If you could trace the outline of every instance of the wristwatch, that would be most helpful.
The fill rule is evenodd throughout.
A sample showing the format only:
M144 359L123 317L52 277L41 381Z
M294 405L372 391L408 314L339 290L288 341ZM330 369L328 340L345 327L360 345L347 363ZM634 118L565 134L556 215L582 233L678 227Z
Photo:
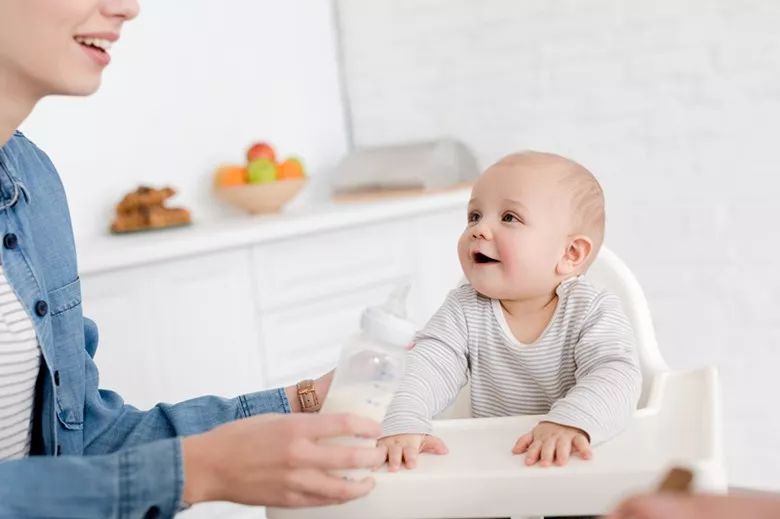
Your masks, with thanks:
M318 412L321 407L321 403L315 388L314 381L309 379L310 380L303 380L296 385L298 398L302 412L309 413Z

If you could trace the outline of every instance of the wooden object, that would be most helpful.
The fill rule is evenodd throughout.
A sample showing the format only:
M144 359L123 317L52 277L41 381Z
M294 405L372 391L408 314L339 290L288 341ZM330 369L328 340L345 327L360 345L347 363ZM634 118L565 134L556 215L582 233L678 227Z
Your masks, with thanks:
M222 187L216 189L217 194L225 201L246 211L253 214L272 213L280 211L285 204L298 194L305 184L305 178L295 180L281 180L260 184L249 184L238 186Z

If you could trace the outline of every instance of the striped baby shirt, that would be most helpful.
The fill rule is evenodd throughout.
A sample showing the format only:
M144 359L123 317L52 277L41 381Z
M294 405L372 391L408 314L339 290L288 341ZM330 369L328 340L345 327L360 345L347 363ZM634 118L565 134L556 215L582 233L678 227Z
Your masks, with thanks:
M582 429L588 434L593 445L608 440L623 430L634 413L641 391L641 373L634 349L634 335L618 297L591 284L583 275L563 282L557 287L558 302L550 323L533 344L521 344L511 333L499 301L484 297L467 284L451 291L441 307L415 338L416 346L408 355L406 372L383 423L383 435L431 432L431 419L452 403L463 386L470 381L472 416L477 417L520 415L543 415L543 420Z

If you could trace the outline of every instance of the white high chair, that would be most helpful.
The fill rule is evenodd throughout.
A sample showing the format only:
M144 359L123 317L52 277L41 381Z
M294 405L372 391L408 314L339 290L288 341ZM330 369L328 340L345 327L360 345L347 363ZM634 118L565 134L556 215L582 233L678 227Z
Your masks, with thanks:
M608 512L621 498L634 493L652 491L667 469L673 466L683 466L695 472L693 487L698 491L723 492L727 487L721 433L721 409L717 371L713 368L671 372L659 352L647 303L640 285L625 264L611 251L603 248L588 274L588 279L618 294L635 331L639 359L644 379L642 395L635 419L626 431L614 439L595 448L593 459L587 462L574 457L566 467L526 467L522 456L512 456L511 450L517 438L532 428L540 417L529 416L465 419L470 413L468 388L464 388L456 402L433 423L434 434L442 438L449 447L448 456L421 455L417 469L395 473L376 472L376 489L369 496L344 505L294 510L267 509L268 519L408 519L512 517L569 515L600 515Z

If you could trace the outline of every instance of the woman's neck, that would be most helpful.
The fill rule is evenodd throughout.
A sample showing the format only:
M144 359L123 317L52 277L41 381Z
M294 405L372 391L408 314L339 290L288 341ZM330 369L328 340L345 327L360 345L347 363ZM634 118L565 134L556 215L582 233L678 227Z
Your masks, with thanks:
M25 87L11 75L0 70L0 147L4 146L11 137L13 133L27 117L37 103L40 97L31 93L30 89Z

